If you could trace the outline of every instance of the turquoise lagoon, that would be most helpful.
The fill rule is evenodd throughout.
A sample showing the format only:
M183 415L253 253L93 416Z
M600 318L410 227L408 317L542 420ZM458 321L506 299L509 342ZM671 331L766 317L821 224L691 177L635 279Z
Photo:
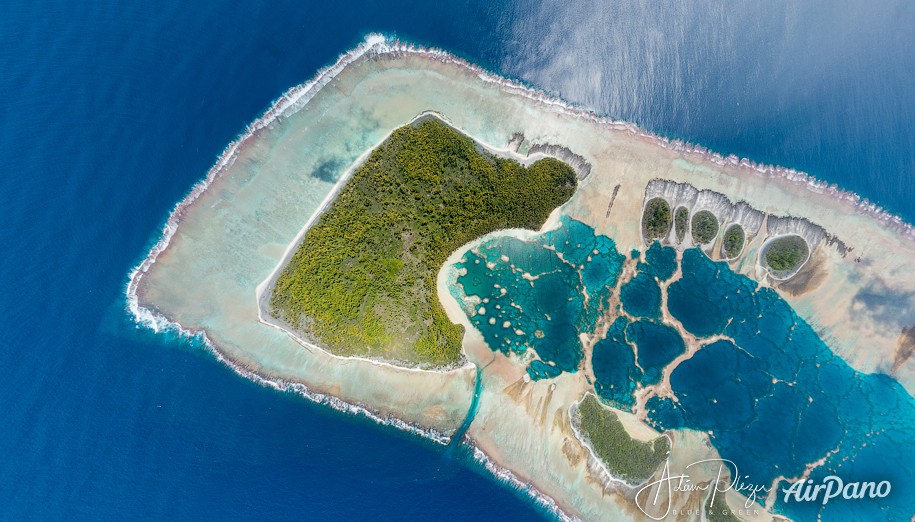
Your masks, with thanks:
M483 242L465 255L456 266L465 272L457 278L457 288L451 288L459 302L465 296L476 296L480 301L472 305L464 298L465 308L471 306L470 320L482 334L490 347L501 352L522 354L531 349L541 360L533 362L528 371L533 378L551 378L563 372L576 372L584 356L578 334L592 331L603 306L607 304L620 275L624 257L617 252L615 243L609 237L596 235L590 226L563 216L558 229L539 234L529 241L510 236L500 236Z
M648 423L661 430L686 429L705 431L722 457L734 462L744 483L769 487L779 477L799 477L808 464L823 460L808 477L815 485L831 474L848 481L890 481L893 491L885 498L798 502L779 493L774 510L798 519L906 519L915 500L915 402L898 382L883 374L861 374L836 355L776 292L730 270L726 263L712 261L698 249L685 250L679 263L683 275L668 288L668 312L699 340L721 334L725 339L704 342L702 348L675 368L669 381L676 400L654 396L647 401ZM505 235L491 236L466 253L457 266L462 272L451 289L493 350L536 357L526 369L533 379L548 379L580 369L584 354L578 334L593 333L598 317L609 309L612 296L618 291L622 308L603 339L594 344L592 358L595 391L606 403L630 411L636 389L658 383L664 368L685 351L685 343L675 329L661 322L660 282L670 279L679 268L675 249L655 243L645 251L634 276L617 289L625 257L618 252L614 241L581 222L562 216L559 228L524 239ZM779 490L791 485L780 480Z

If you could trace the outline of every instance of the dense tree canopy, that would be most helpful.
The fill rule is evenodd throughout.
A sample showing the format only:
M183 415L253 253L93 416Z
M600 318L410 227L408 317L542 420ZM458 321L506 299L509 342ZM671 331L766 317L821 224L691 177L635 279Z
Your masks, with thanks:
M666 238L670 230L672 220L670 204L662 198L653 198L647 202L643 213L642 224L642 231L645 238L649 241Z
M459 247L485 234L504 228L540 228L552 210L569 199L576 188L576 174L570 166L554 158L541 159L526 168L515 161L495 157L481 150L473 140L433 117L398 129L357 169L330 207L306 233L299 248L277 280L270 301L273 314L291 325L301 334L336 354L376 356L391 360L443 366L459 360L463 328L450 322L436 296L436 276L447 257Z
M778 271L788 271L794 269L808 257L809 253L809 248L806 241L801 237L794 235L790 235L774 239L767 247L765 253L765 262L771 268Z
M727 228L723 240L722 249L725 255L729 259L735 258L742 252L745 241L745 233L743 227L740 225L736 224Z
M702 210L693 214L691 225L691 231L694 243L701 245L712 242L718 234L719 226L718 220L713 213L707 210Z
M681 243L685 237L689 224L689 211L684 207L678 207L676 210L674 219L676 239L678 243Z
M598 457L602 460L613 475L630 483L638 483L648 479L665 459L670 449L669 439L662 436L651 441L643 442L632 439L615 413L610 409L602 405L594 396L589 394L582 400L577 411L582 434L587 438Z

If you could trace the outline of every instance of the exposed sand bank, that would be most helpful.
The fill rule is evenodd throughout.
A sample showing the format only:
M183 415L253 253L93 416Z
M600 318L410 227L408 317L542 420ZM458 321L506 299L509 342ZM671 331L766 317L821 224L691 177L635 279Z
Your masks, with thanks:
M322 394L339 398L338 408L362 408L376 417L406 427L430 428L437 434L452 434L464 419L473 395L474 370L470 365L446 372L407 370L366 360L337 358L259 321L258 287L270 277L346 169L393 129L430 110L443 114L448 122L500 153L543 151L532 144L551 144L579 155L591 172L563 211L615 239L621 252L642 246L639 222L646 185L657 177L719 192L734 201L746 200L762 212L808 218L853 249L847 256L826 244L811 256L812 283L780 291L804 319L811 323L833 350L862 372L887 371L911 391L915 390L915 369L904 328L915 323L915 243L909 226L857 202L853 196L825 188L792 171L761 168L661 140L630 125L601 119L518 85L496 78L438 51L412 50L374 37L307 84L289 92L229 148L205 180L174 210L161 240L131 278L127 296L137 319L155 328L173 327L204 334L217 354L246 376L265 380L280 388L292 387L320 400ZM459 252L440 273L438 293L450 319L469 327L463 350L469 361L484 368L479 411L467 434L493 461L555 500L567 514L588 519L644 518L632 500L632 491L609 480L570 429L567 408L588 389L582 374L564 374L555 380L527 383L517 361L491 352L442 283ZM675 433L671 465L715 455L703 434ZM759 235L731 266L757 278L754 259ZM696 504L696 498L681 495L676 502Z

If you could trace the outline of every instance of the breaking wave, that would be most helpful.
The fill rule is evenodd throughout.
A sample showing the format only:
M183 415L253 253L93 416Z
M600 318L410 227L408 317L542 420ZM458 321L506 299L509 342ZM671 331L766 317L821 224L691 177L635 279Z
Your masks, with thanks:
M760 164L732 155L724 156L697 145L665 138L641 129L634 124L605 117L540 90L500 76L442 50L415 45L379 34L369 34L361 44L341 56L332 64L318 71L313 79L290 89L273 102L263 115L254 121L234 140L228 145L208 172L171 211L159 238L147 255L131 273L125 290L128 310L138 325L149 328L156 332L171 331L182 337L201 341L217 359L245 378L280 391L296 393L317 403L324 404L340 411L364 416L376 422L416 434L443 445L448 444L451 437L435 430L407 422L390 415L379 414L357 404L352 404L330 395L313 391L301 383L265 377L224 355L208 338L205 332L186 329L157 311L140 305L141 280L169 244L186 212L202 193L233 164L242 145L276 120L297 113L327 84L349 65L364 58L396 57L402 55L422 55L430 59L463 67L485 82L498 85L501 91L524 97L534 102L611 129L626 131L633 135L651 140L666 149L699 156L718 165L738 167L764 177L779 178L804 186L813 192L832 195L836 199L847 202L858 211L872 216L886 226L911 239L915 239L915 229L899 217L888 212L858 195L796 170ZM560 519L574 520L561 510L554 500L520 479L508 469L498 466L467 438L473 449L473 458L499 479L528 494L540 505Z

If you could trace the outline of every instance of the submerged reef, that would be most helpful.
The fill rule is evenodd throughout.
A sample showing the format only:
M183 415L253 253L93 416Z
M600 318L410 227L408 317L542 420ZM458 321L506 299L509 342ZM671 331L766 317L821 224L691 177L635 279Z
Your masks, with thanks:
M754 483L769 484L779 477L798 477L808 466L823 460L809 475L815 483L831 474L863 480L889 480L901 487L915 479L915 448L901 441L915 440L915 401L899 383L882 374L860 374L832 352L809 325L799 317L776 292L730 270L726 264L714 262L695 249L683 252L682 278L669 286L669 311L689 332L701 338L720 333L730 338L706 345L674 369L669 380L676 400L652 398L648 403L649 421L661 429L686 428L706 431L723 457L733 460ZM914 500L910 487L896 495L879 501L837 501L821 508L825 519L832 513L859 519L905 518ZM819 505L785 502L779 497L776 510L805 519L815 518Z
M534 496L555 514L584 519L620 520L637 515L631 497L581 445L568 407L601 385L599 401L634 411L618 417L635 439L653 438L643 420L671 433L673 462L720 453L743 464L762 455L763 464L752 472L788 471L809 456L810 482L835 469L847 481L892 480L891 497L803 504L775 504L773 509L803 521L822 518L909 520L912 505L911 401L894 379L915 391L912 363L915 295L913 227L860 197L796 171L759 164L658 137L625 122L612 121L483 70L440 50L419 48L374 35L306 83L289 90L227 147L205 178L173 209L158 241L132 273L125 294L136 321L157 330L197 336L240 375L445 442L452 436L472 441L474 456L496 475ZM363 358L340 358L327 353L365 355L366 351L337 351L270 315L270 287L306 233L302 226L340 200L347 165L359 164L393 130L431 110L474 137L476 153L493 143L495 156L556 155L583 180L563 212L612 237L626 258L612 248L553 280L558 302L543 304L588 321L557 333L580 339L558 347L534 342L522 353L485 339L500 355L495 355L473 334L464 345L469 365L442 371L409 371ZM721 232L739 223L747 234L744 249L723 267L776 288L810 325L789 327L789 336L818 344L820 336L843 360L818 349L798 374L766 384L762 374L783 376L795 344L774 341L766 355L735 336L742 319L715 311L721 300L745 300L744 283L734 278L741 296L694 293L692 329L701 331L703 306L720 333L713 338L694 335L668 308L669 286L680 279L679 260L696 246L689 232L689 218L702 209L717 216ZM793 233L809 245L809 259L783 278L759 262L766 241ZM706 374L737 384L729 398L754 410L710 411L722 419L692 414L697 404L722 402L714 390L689 389ZM645 200L664 198L674 215L669 235L653 243L641 235L640 219ZM644 316L620 290L637 277L659 287L661 318ZM825 440L838 444L823 456L821 443L805 441L820 416ZM620 276L600 287L597 266L618 263ZM722 256L722 233L702 249L709 262ZM497 252L485 252L476 275L503 262ZM471 315L483 300L451 289ZM447 316L466 325L469 321L444 294ZM542 249L536 233L512 231L507 234ZM609 354L621 361L618 368L595 368L595 361ZM457 271L438 271L439 298ZM678 508L699 507L704 494L684 496ZM618 350L597 357L599 342L616 339ZM737 442L752 436L763 442L750 454ZM480 331L506 329L486 316ZM763 333L769 326L762 317L746 323ZM742 382L740 372L750 363L759 365ZM505 280L536 287L538 278ZM391 355L369 350L371 358L391 360ZM581 350L565 362L562 349ZM529 145L521 132L546 144ZM588 311L565 308L562 298ZM705 372L705 365L719 365L721 372ZM866 372L891 371L892 378ZM702 421L710 430L690 428ZM762 293L757 284L746 295ZM780 414L794 422L780 425ZM712 506L721 511L723 495Z
M551 366L561 371L576 372L584 354L578 334L593 331L598 318L608 303L617 282L624 259L616 250L614 242L606 236L596 235L590 226L563 216L560 228L525 239L505 235L485 240L465 254L456 267L462 272L451 291L463 305L473 325L480 330L491 349L507 353L523 354L531 349L543 363L533 364L528 373L535 378L554 376L557 372L544 366Z
M664 368L668 366L675 358L685 352L685 345L683 340L675 329L658 321L648 320L639 320L629 324L626 329L626 337L637 349L637 363L644 373L641 382L645 385L655 384L659 382Z
M627 342L625 331L630 322L624 317L618 317L611 325L605 337L596 343L593 348L592 365L595 378L594 389L599 396L610 404L620 409L630 411L635 401L634 393L643 375L642 371L635 365L635 355L631 345Z
M524 358L536 357L526 370L532 379L548 379L591 366L594 393L605 404L643 416L649 424L661 430L689 429L705 432L721 456L734 462L748 483L780 487L809 470L812 481L834 474L865 480L915 481L915 448L902 441L915 440L915 402L897 382L881 374L860 374L835 354L775 291L731 270L727 262L716 262L697 247L681 252L655 242L632 261L616 251L614 241L563 215L559 228L524 240L507 235L486 240L466 253L457 266L462 272L452 289L492 349ZM910 489L891 498L858 502L834 502L824 507L775 499L775 511L804 519L816 518L815 510L865 518L906 513L914 500ZM614 426L597 427L593 414L583 430L609 469L630 478L641 474L623 473L607 447L619 445ZM688 350L678 327L698 341L700 348L671 368L672 363ZM596 335L589 361L585 361L579 334ZM637 264L627 281L619 277L626 262ZM667 371L670 393L657 392ZM588 399L583 404L588 412L600 406ZM604 333L596 332L597 324L607 324Z

